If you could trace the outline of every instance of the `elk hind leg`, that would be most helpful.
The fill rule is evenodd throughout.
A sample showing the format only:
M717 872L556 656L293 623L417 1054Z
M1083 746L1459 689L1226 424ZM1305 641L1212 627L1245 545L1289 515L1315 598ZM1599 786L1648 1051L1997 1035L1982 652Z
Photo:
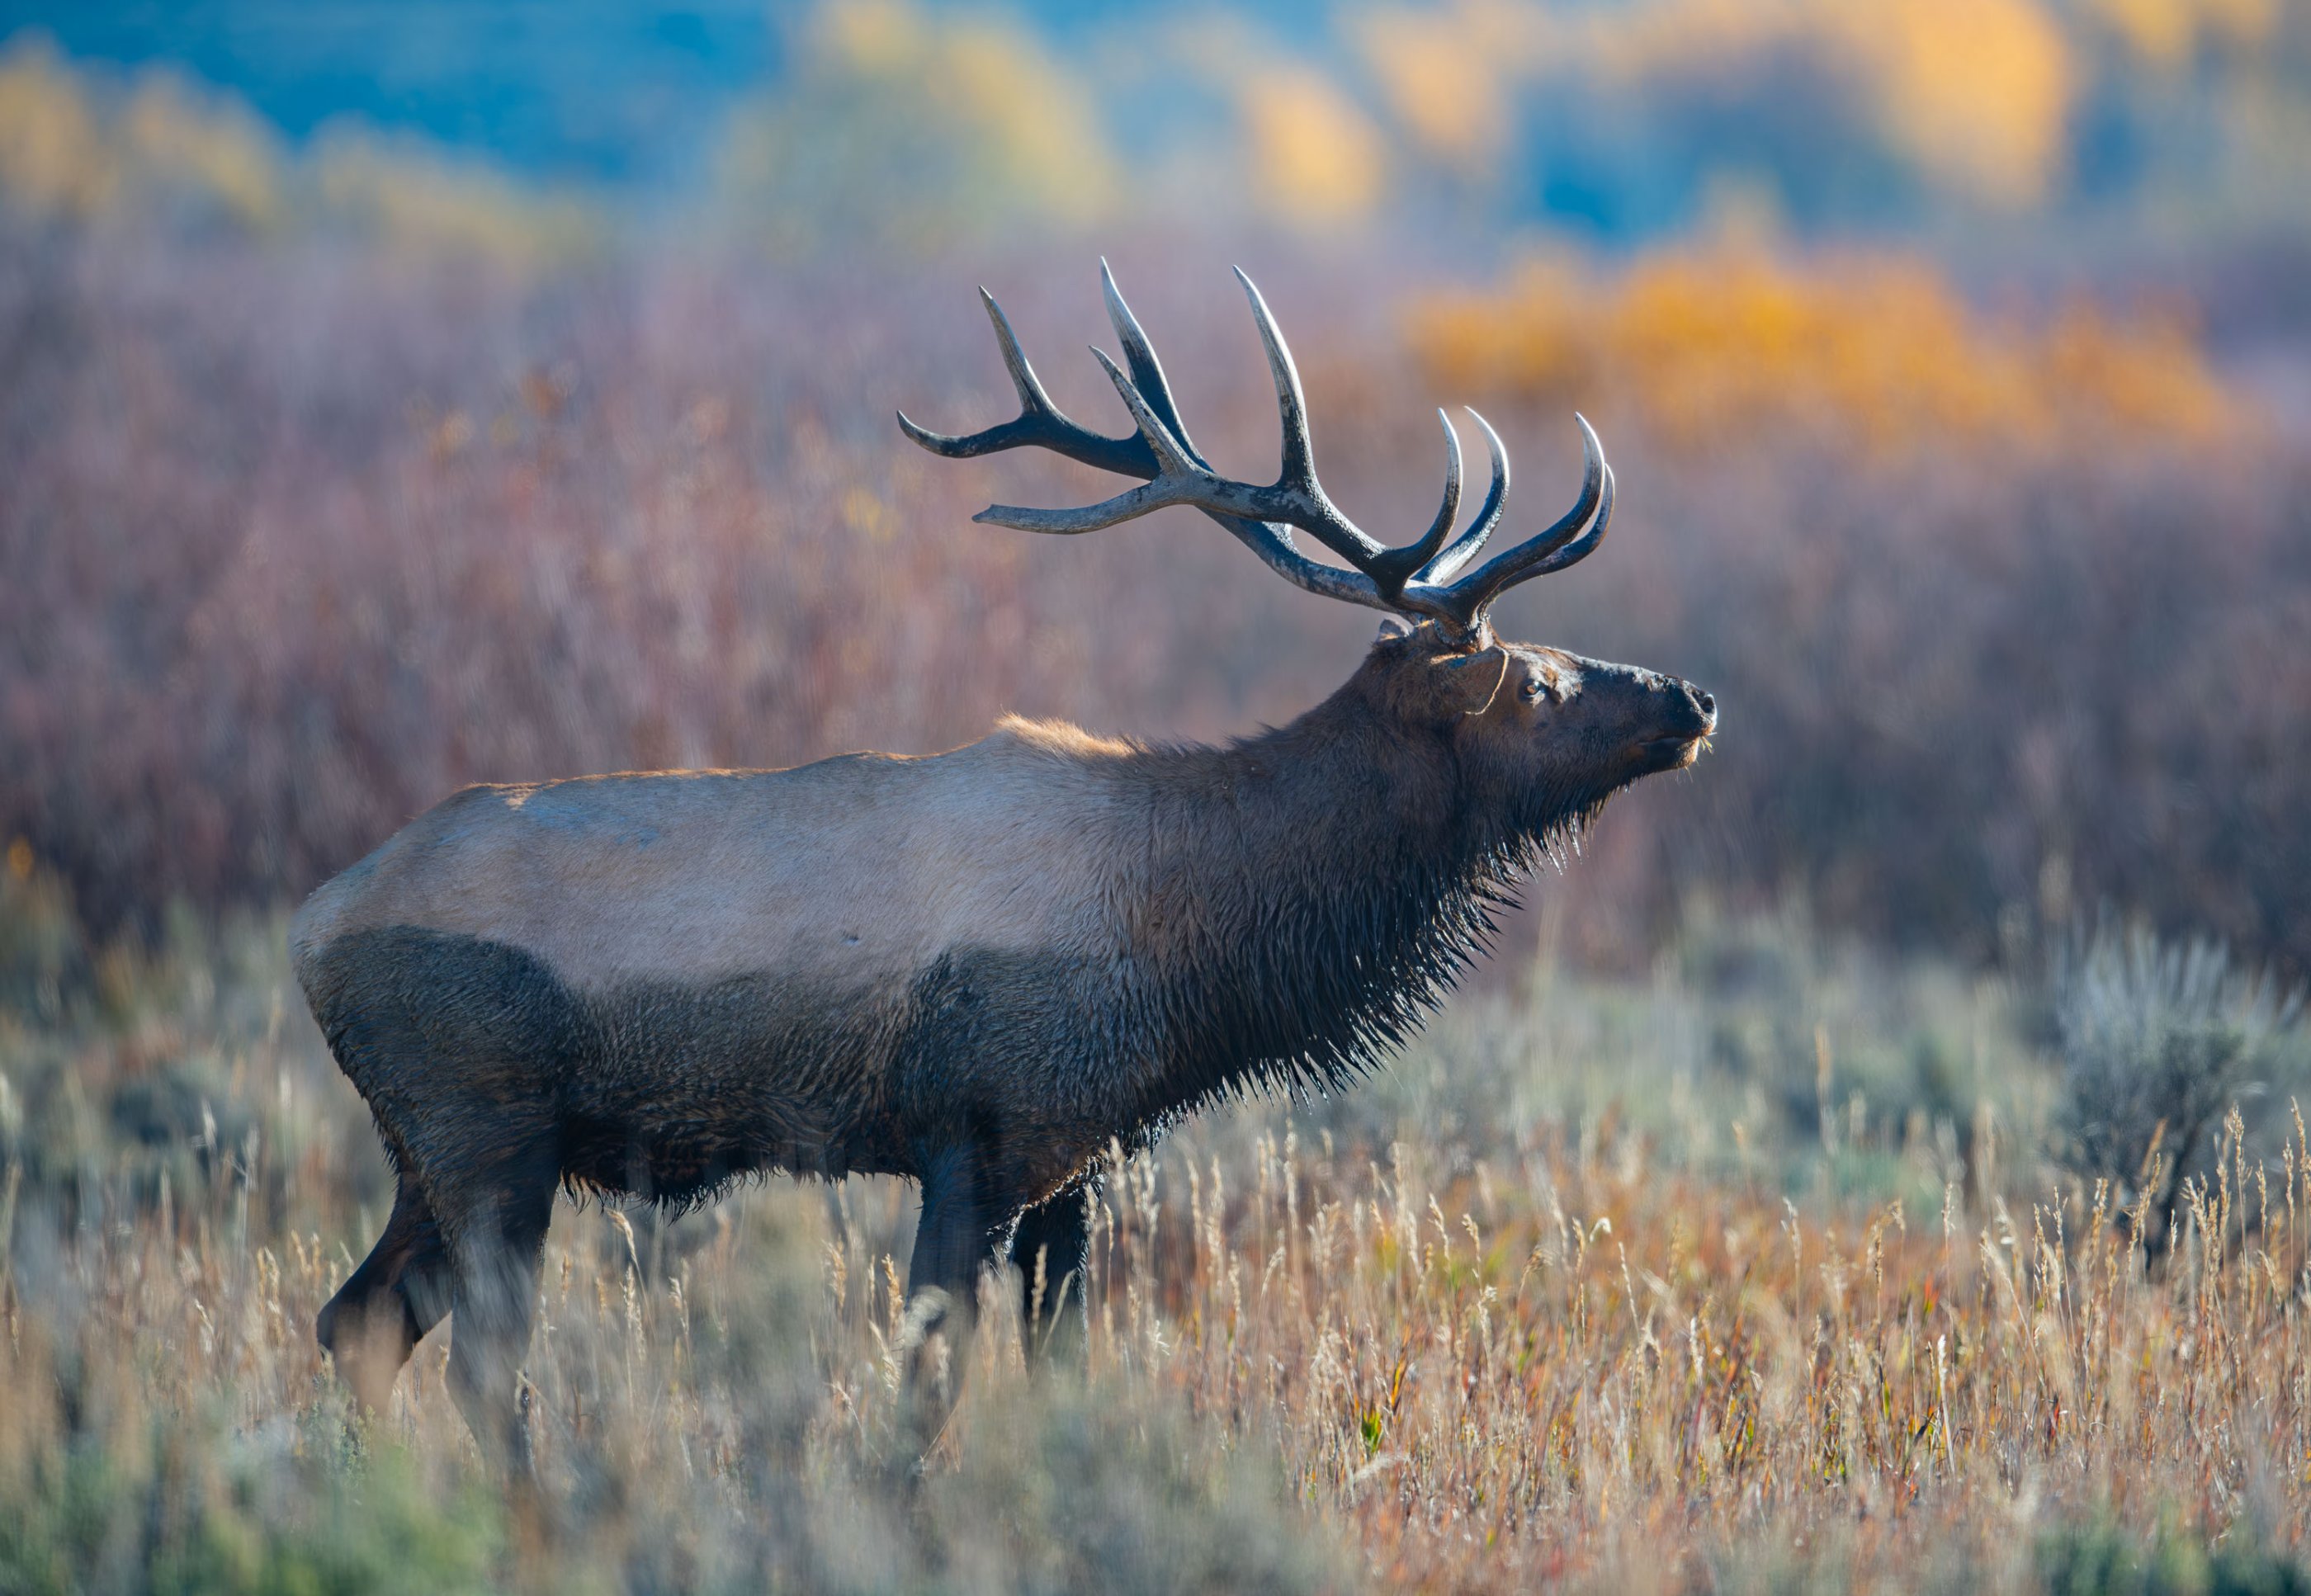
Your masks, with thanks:
M321 1310L316 1321L316 1338L363 1410L372 1417L385 1410L396 1376L422 1339L449 1309L448 1257L439 1225L414 1180L403 1176L385 1229L371 1252Z

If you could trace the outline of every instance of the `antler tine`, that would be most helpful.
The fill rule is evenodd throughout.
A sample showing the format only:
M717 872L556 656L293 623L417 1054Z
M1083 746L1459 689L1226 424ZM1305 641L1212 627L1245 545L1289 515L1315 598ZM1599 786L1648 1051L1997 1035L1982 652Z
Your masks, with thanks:
M1294 360L1261 294L1247 274L1239 267L1234 270L1245 292L1267 356L1278 397L1282 432L1282 458L1278 484L1320 499L1321 493L1313 472L1312 450L1303 388Z
M1563 570L1589 556L1601 542L1608 530L1615 501L1616 476L1609 464L1604 469L1602 485L1594 519L1580 536L1521 572L1494 595L1509 586Z
M974 433L951 436L921 427L901 411L896 416L903 432L919 446L947 458L967 458L1023 447L1042 447L1099 469L1143 477L1155 475L1158 466L1144 437L1135 434L1112 439L1076 423L1058 409L1040 383L999 304L983 286L980 292L1022 406L1019 416Z
M1602 522L1609 509L1610 475L1599 440L1584 416L1574 414L1583 440L1584 474L1581 492L1573 507L1544 532L1497 555L1473 572L1451 584L1447 591L1456 606L1466 610L1471 629L1479 629L1484 614L1501 593L1523 581L1568 565L1589 552L1602 535ZM1591 535L1583 536L1583 528L1591 527Z
M999 303L983 285L978 290L992 323L1005 363L1021 404L1021 415L1013 421L968 435L942 434L920 426L900 411L897 416L903 432L919 445L949 458L970 458L1025 442L1004 437L1007 430L1019 430L1025 422L1048 420L1060 414L1042 387Z
M1059 413L1038 380L1005 313L990 292L982 285L979 291L995 331L1007 368L1020 398L1024 414L1054 415Z
M1504 445L1488 422L1472 407L1464 407L1485 436L1492 475L1487 496L1470 527L1417 573L1417 581L1434 585L1445 583L1481 549L1502 518L1511 483L1510 467Z
M1269 365L1278 398L1282 440L1279 475L1267 518L1301 528L1372 579L1382 596L1393 600L1444 543L1459 510L1462 466L1458 438L1447 414L1438 411L1446 439L1447 471L1442 506L1430 528L1411 545L1393 549L1371 538L1336 509L1316 476L1304 388L1288 345L1256 284L1240 267L1234 271L1246 293Z
M1104 351L1094 346L1090 351L1118 391L1159 466L1159 481L1173 478L1189 484L1199 479L1217 480L1192 457L1127 372Z
M1122 297L1105 257L1100 260L1103 300L1122 348L1133 384L1147 399L1150 407L1190 457L1199 458L1153 346Z
M1444 432L1446 447L1446 478L1440 508L1429 528L1414 543L1397 548L1385 549L1361 564L1382 591L1391 597L1399 596L1443 546L1457 518L1462 486L1462 462L1458 435L1445 412L1440 408L1437 414Z
M1191 459L1129 378L1105 352L1095 347L1092 351L1126 404L1157 467L1150 481L1093 505L1062 510L994 504L973 518L975 521L1044 533L1071 535L1101 529L1171 504L1192 503L1224 512L1257 517L1256 506L1235 502L1251 491L1214 476Z
M1451 528L1448 513L1408 551L1391 551L1365 535L1331 504L1313 475L1304 402L1291 356L1253 283L1240 271L1275 379L1284 441L1282 468L1277 483L1260 487L1220 476L1192 456L1157 413L1151 399L1104 351L1094 351L1138 426L1140 436L1156 463L1152 482L1091 506L1057 511L998 504L981 515L980 519L1033 531L1070 534L1099 529L1168 505L1190 505L1220 515L1291 526L1304 530L1370 579L1382 600L1396 600L1411 573L1433 554ZM1458 445L1448 423L1447 511L1457 512L1460 473Z
M1587 557L1600 544L1608 529L1614 503L1615 476L1609 465L1604 470L1596 515L1584 532L1545 558L1522 570L1486 596L1477 612L1481 627L1493 602L1511 587L1566 568Z

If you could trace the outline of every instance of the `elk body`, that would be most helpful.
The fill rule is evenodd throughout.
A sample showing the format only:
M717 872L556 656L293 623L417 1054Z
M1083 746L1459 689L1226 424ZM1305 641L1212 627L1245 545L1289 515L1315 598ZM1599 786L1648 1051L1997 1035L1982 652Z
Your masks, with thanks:
M853 754L789 771L649 773L467 789L441 803L312 895L291 928L295 967L335 1057L370 1104L399 1182L384 1235L319 1317L318 1335L365 1404L379 1407L418 1339L452 1313L451 1388L486 1451L518 1467L528 1455L519 1378L552 1203L562 1186L689 1206L753 1171L910 1176L923 1194L909 1284L931 1327L965 1328L981 1267L1016 1257L1024 1300L1056 1317L1079 1312L1086 1190L1113 1141L1132 1145L1213 1097L1273 1085L1331 1086L1369 1067L1417 1024L1483 944L1517 877L1635 779L1689 763L1716 721L1710 696L1667 676L1494 638L1487 610L1506 587L1577 561L1606 531L1613 479L1589 430L1583 492L1557 524L1462 576L1503 516L1509 474L1488 426L1493 484L1474 521L1455 538L1461 467L1449 421L1445 501L1426 534L1401 550L1378 545L1339 514L1315 482L1297 376L1259 295L1245 283L1275 375L1286 438L1281 481L1260 487L1215 476L1188 440L1155 354L1109 280L1108 301L1129 370L1103 359L1138 429L1122 439L1086 432L1055 410L989 300L1023 414L987 432L951 439L900 422L915 441L948 457L1037 445L1146 482L1084 510L990 510L978 519L1056 534L1089 531L1168 504L1203 509L1296 585L1399 615L1342 689L1288 726L1222 747L1158 747L1010 719L979 744L929 758ZM1309 560L1293 531L1314 536L1347 566Z

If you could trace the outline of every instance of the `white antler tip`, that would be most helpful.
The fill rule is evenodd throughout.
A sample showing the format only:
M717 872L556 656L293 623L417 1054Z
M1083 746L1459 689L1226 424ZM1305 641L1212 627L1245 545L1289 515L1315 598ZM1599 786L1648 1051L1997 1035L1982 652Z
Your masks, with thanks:
M1118 284L1103 257L1101 265L1103 296L1109 310L1111 318L1118 324L1120 336L1129 338L1137 329L1136 322L1126 307Z
M1459 458L1459 440L1456 429L1453 425L1446 410L1441 406L1435 411L1446 439L1449 457L1456 467Z

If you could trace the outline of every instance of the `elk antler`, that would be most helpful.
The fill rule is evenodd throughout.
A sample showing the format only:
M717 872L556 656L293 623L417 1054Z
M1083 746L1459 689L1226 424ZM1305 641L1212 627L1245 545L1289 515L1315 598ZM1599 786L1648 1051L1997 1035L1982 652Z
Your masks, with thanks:
M1506 453L1491 426L1473 409L1468 411L1487 441L1492 484L1469 528L1446 545L1459 510L1461 484L1460 441L1445 413L1446 477L1442 504L1429 528L1411 544L1391 548L1364 533L1332 503L1316 477L1303 388L1289 351L1256 286L1238 270L1269 362L1282 422L1282 467L1274 484L1251 484L1217 475L1190 442L1159 362L1102 261L1103 292L1129 371L1095 347L1094 351L1136 422L1136 434L1109 439L1067 418L1044 393L996 301L981 291L1022 405L1018 417L974 434L952 436L930 432L899 414L901 428L919 445L946 458L969 458L1015 448L1041 447L1144 484L1092 506L1062 510L992 505L973 519L1042 533L1073 535L1094 531L1173 505L1198 508L1225 527L1279 575L1318 595L1436 621L1455 641L1480 647L1489 641L1488 607L1509 587L1572 565L1592 551L1608 529L1615 484L1593 430L1576 414L1586 456L1583 489L1573 508L1547 530L1453 580L1483 547L1503 516L1510 481ZM1353 569L1313 562L1294 545L1294 528L1306 532Z

